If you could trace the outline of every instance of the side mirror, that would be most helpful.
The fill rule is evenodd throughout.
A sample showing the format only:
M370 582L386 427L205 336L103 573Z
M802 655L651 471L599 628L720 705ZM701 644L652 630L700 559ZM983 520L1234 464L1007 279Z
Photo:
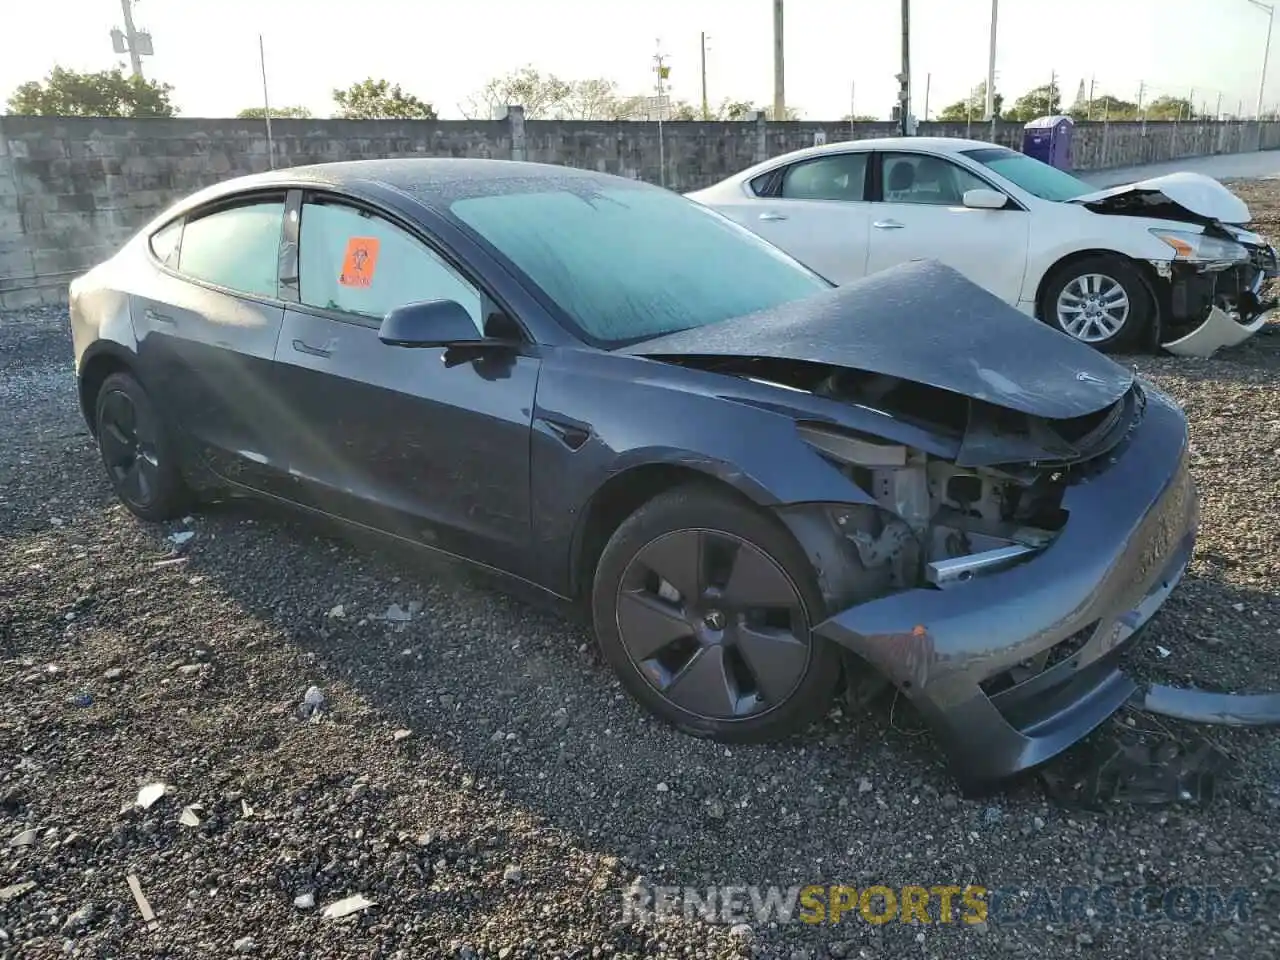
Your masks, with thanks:
M440 299L410 303L394 308L386 314L379 330L379 339L386 345L417 348L478 344L484 341L484 337L477 331L475 323L464 307L456 301Z
M963 205L968 208L994 210L1002 209L1006 206L1007 198L1004 194L997 190L981 188L967 190L963 196Z

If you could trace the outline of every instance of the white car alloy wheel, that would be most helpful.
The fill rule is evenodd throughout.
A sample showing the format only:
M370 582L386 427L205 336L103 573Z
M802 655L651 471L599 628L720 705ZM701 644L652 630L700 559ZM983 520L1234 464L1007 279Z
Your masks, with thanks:
M1111 276L1096 273L1078 275L1064 286L1057 299L1056 305L1057 323L1064 332L1086 343L1098 343L1111 340L1122 330L1130 315L1130 300L1122 284Z

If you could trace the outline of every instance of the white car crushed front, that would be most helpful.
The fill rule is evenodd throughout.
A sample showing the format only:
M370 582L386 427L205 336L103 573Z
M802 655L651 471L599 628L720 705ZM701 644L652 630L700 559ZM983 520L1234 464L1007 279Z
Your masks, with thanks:
M1099 191L1068 173L1008 148L973 140L913 137L844 142L797 151L758 164L713 186L687 195L762 236L839 285L909 260L937 259L1012 304L1079 340L1106 351L1158 344L1175 355L1206 356L1250 338L1276 313L1276 302L1262 295L1267 281L1280 273L1276 251L1263 237L1244 228L1252 218L1246 204L1218 181L1196 173L1178 173Z

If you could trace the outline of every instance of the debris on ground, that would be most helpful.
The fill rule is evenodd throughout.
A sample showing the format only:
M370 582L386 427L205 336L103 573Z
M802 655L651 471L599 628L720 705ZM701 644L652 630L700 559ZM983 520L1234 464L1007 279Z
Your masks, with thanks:
M376 905L373 901L368 900L360 893L332 903L323 909L322 914L324 919L334 920L343 918L362 911Z
M1168 734L1135 733L1099 735L1075 748L1069 755L1042 771L1041 776L1051 797L1065 805L1099 809L1113 804L1206 806L1213 800L1219 783L1233 775L1235 762L1212 742L1190 734L1185 742Z
M318 720L323 712L328 709L328 702L323 692L318 686L312 685L306 691L297 712L300 719Z
M167 788L166 784L162 782L153 782L145 785L139 790L135 802L135 806L145 811L165 795Z
M155 931L159 926L151 906L143 891L138 876L131 874L126 877L127 883L147 929Z
M182 546L191 540L196 534L192 531L180 531L169 535L167 539L175 546Z

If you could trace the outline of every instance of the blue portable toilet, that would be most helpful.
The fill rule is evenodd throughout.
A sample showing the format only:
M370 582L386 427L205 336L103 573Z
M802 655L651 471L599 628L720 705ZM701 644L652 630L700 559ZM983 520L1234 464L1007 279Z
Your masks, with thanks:
M1026 123L1024 127L1023 153L1057 168L1065 170L1072 170L1071 145L1074 122L1069 116L1057 115L1040 117Z

